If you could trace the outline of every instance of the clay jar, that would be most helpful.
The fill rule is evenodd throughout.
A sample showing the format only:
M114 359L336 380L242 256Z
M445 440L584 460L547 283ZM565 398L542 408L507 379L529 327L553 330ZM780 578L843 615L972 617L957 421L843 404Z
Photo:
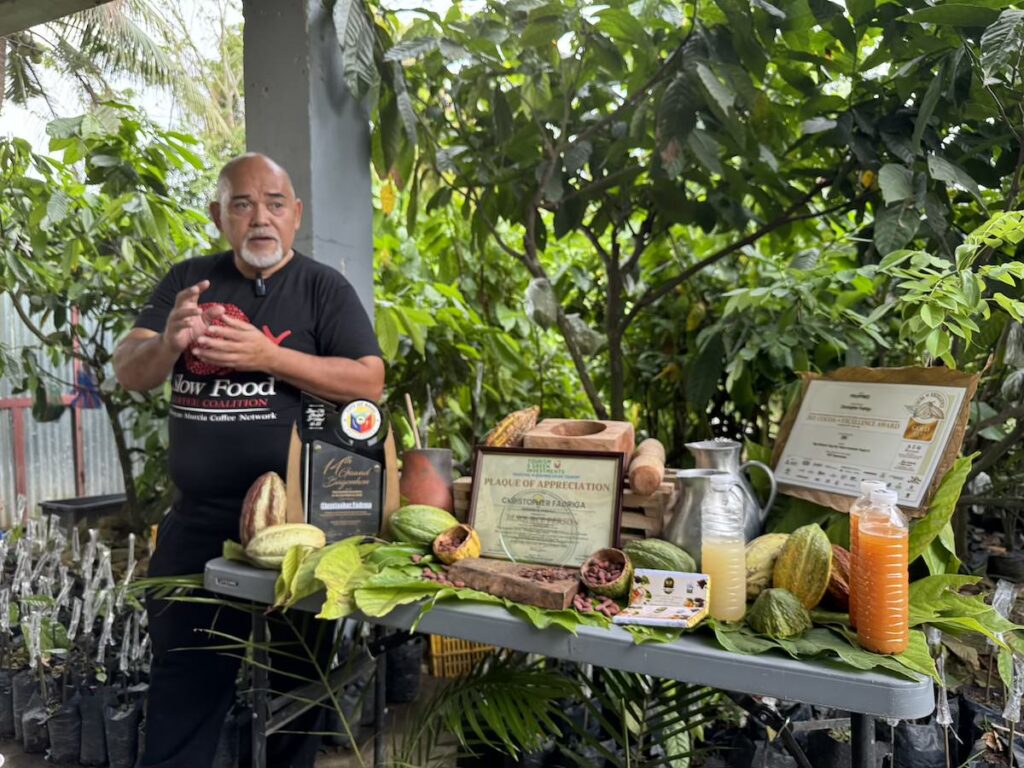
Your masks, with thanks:
M403 454L402 466L399 487L402 504L426 504L441 508L449 512L454 512L452 469L452 453L450 449L437 448L407 449Z

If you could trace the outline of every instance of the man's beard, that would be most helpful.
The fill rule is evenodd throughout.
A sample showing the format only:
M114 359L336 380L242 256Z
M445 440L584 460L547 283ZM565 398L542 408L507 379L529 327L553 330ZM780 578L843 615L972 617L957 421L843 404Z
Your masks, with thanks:
M255 269L267 269L273 267L283 259L284 255L280 242L278 242L275 249L268 253L257 253L250 249L248 242L244 242L240 254L243 261Z

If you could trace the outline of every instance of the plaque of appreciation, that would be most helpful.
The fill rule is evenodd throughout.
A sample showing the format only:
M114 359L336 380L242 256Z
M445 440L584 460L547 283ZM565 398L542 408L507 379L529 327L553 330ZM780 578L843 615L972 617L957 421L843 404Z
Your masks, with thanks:
M567 566L580 565L594 550L617 545L620 518L623 468L621 453L559 451L480 447L476 456L469 519L481 538L482 556L522 562Z
M860 480L879 480L898 493L900 506L912 512L924 511L933 492L959 452L977 377L946 369L842 369L827 376L807 379L801 398L783 424L776 448L775 473L781 491L846 511L859 493Z

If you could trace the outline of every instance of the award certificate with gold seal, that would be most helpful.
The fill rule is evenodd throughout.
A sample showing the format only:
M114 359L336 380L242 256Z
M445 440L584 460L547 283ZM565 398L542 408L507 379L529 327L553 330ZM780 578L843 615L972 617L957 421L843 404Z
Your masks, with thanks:
M818 379L809 383L775 468L778 483L857 497L861 480L876 480L884 482L899 494L899 505L911 508L921 507L952 434L968 392L964 387Z
M580 565L594 550L617 545L623 470L621 453L554 451L480 447L476 455L469 519L482 541L482 556L514 561L565 566Z

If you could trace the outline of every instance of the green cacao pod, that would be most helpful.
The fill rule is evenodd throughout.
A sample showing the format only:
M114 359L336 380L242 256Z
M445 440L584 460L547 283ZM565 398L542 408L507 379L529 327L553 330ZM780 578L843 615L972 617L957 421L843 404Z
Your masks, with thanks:
M748 601L756 598L762 591L771 586L775 563L785 544L789 538L789 534L781 533L768 533L749 541L745 549L746 585L746 594Z
M428 505L414 504L401 507L390 517L390 529L396 540L403 541L429 548L437 537L447 530L459 525L459 521L444 509Z
M289 550L294 546L303 546L318 550L326 545L325 536L323 531L315 526L302 523L286 523L265 528L257 533L245 548L247 557L261 567L271 569L279 568Z
M635 568L639 568L688 572L693 572L697 569L694 559L684 550L667 541L652 538L633 540L624 545L623 550L629 558Z
M582 565L580 571L582 584L593 594L615 598L625 595L631 587L633 574L633 565L630 559L622 550L611 548L604 548L593 553Z
M818 604L827 590L830 579L833 553L831 543L822 528L816 524L809 524L799 528L791 534L775 563L773 574L773 586L787 590L795 596L806 609L812 609Z
M769 588L761 592L747 613L746 619L751 628L759 633L775 639L784 639L801 634L811 626L811 618L808 611L794 595L785 589L777 588Z

